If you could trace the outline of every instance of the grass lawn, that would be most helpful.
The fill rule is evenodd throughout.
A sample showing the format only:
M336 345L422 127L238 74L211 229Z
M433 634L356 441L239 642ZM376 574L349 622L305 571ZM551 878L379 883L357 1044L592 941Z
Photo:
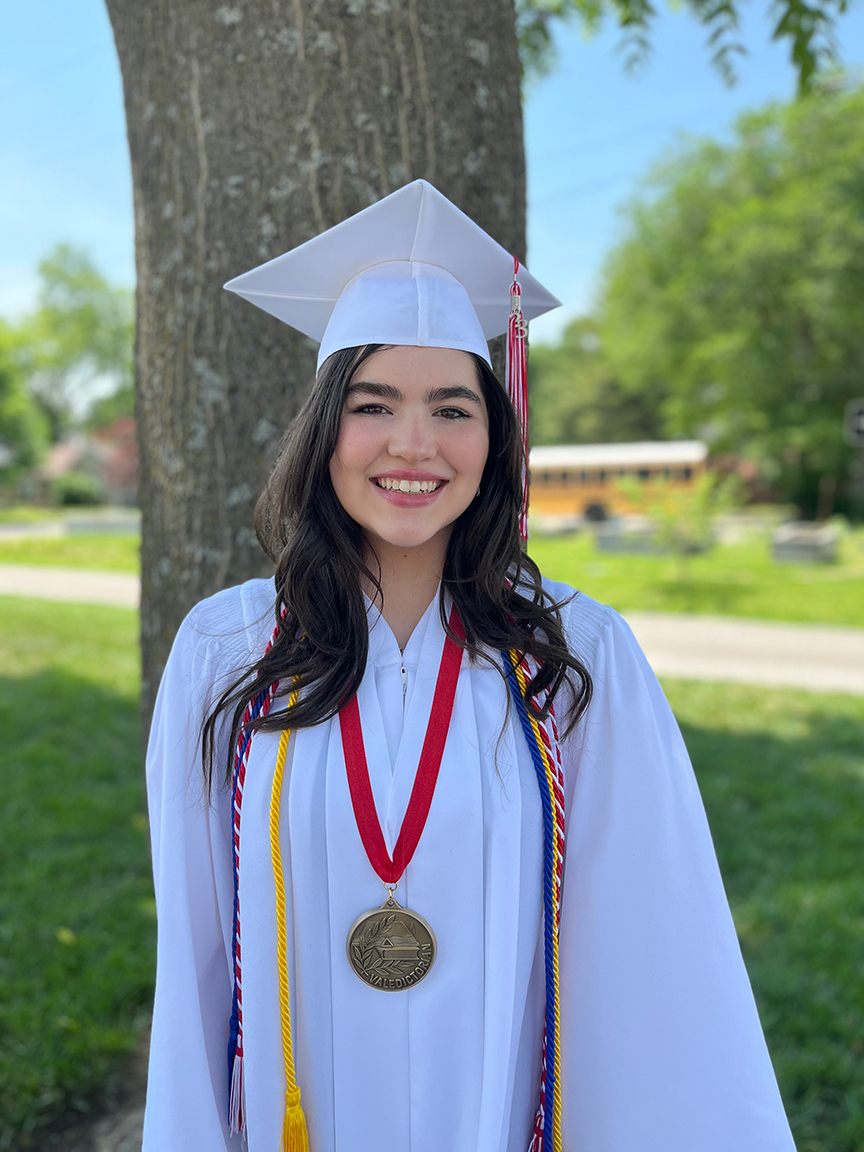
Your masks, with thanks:
M0 601L0 721L5 812L0 868L0 1149L27 1148L26 1133L68 1111L98 1104L136 1042L151 1002L154 932L137 715L136 619L132 611L54 605L8 598ZM735 917L800 1152L860 1152L864 1144L864 877L861 867L861 829L864 824L864 699L671 681L666 686L696 764Z
M0 840L0 1148L26 1148L28 1134L57 1117L99 1102L136 1043L149 1012L154 951L154 910L147 843L138 712L137 616L131 611L0 598L0 765L4 802L3 836Z
M790 621L864 626L864 533L860 530L841 541L840 561L827 565L775 564L771 559L767 538L741 544L718 545L711 551L682 562L667 556L597 552L591 533L562 537L531 536L529 551L545 576L570 584L621 611L646 610L730 615Z
M15 540L0 540L0 564L18 564L97 569L137 573L140 566L140 538L135 534L105 533L49 537L34 537Z
M861 831L864 826L864 699L780 691L755 691L747 686L664 682L697 770L735 919L799 1152L860 1152L864 1144L864 875L861 866Z
M44 507L26 504L0 506L0 524L34 524L58 519L61 515L56 507Z

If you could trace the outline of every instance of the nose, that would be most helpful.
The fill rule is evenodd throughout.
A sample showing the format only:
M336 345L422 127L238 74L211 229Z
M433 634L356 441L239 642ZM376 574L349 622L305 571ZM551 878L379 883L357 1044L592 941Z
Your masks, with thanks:
M437 455L437 447L433 430L427 417L422 413L413 413L405 412L396 419L391 427L391 432L388 448L389 455L415 463L431 459Z

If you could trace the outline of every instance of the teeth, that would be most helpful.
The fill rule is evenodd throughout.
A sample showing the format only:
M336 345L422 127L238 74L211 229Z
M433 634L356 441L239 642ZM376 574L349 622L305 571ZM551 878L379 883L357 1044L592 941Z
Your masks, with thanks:
M386 477L376 478L375 483L384 490L393 490L405 493L429 493L437 490L441 485L442 481L410 481L406 479L397 479Z

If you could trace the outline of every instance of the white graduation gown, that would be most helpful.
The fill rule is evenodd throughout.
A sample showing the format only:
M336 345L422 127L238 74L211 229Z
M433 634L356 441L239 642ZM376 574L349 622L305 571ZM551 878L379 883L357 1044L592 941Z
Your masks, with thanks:
M346 934L357 915L382 903L385 893L363 850L351 806L337 719L292 736L283 792L281 822L295 1063L313 1152L526 1152L538 1096L544 1011L541 896L542 831L539 790L527 746L513 715L502 732L507 694L497 670L463 660L451 725L427 826L395 896L430 921L438 938L438 957L427 979L409 991L385 994L360 982L346 960ZM579 594L563 612L569 642L591 670L595 693L586 719L563 746L568 826L561 932L561 1071L563 1152L790 1152L794 1149L729 912L697 786L675 719L628 627L615 612ZM207 693L262 652L273 628L273 582L252 581L198 604L180 629L159 691L148 754L148 782L159 929L157 980L144 1141L144 1152L223 1152L243 1145L227 1134L232 898L230 798L223 788L203 799L198 734ZM240 885L248 1152L278 1152L284 1099L268 810L278 735L258 734L252 742L242 812ZM414 779L444 640L436 600L415 630L402 657L388 624L371 609L369 662L358 697L372 787L388 848L394 844ZM572 590L548 584L559 600Z

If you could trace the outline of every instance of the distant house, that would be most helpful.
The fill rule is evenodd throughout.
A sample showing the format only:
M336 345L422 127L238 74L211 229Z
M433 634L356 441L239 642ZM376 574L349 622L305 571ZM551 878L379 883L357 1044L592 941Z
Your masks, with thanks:
M53 481L70 473L85 473L95 478L105 499L114 504L133 505L137 502L139 462L135 420L128 416L120 416L109 425L89 433L78 432L52 446L45 461L37 470L37 477L46 495Z
M590 519L602 519L611 514L620 514L632 511L619 482L626 477L642 481L659 479L678 485L691 486L706 469L707 447L702 441L671 441L604 444L538 446L530 451L531 511L542 516L586 516Z
M138 488L139 459L135 419L130 416L120 416L110 426L94 431L93 439L101 466L101 477L109 501L116 504L133 505L137 502Z

